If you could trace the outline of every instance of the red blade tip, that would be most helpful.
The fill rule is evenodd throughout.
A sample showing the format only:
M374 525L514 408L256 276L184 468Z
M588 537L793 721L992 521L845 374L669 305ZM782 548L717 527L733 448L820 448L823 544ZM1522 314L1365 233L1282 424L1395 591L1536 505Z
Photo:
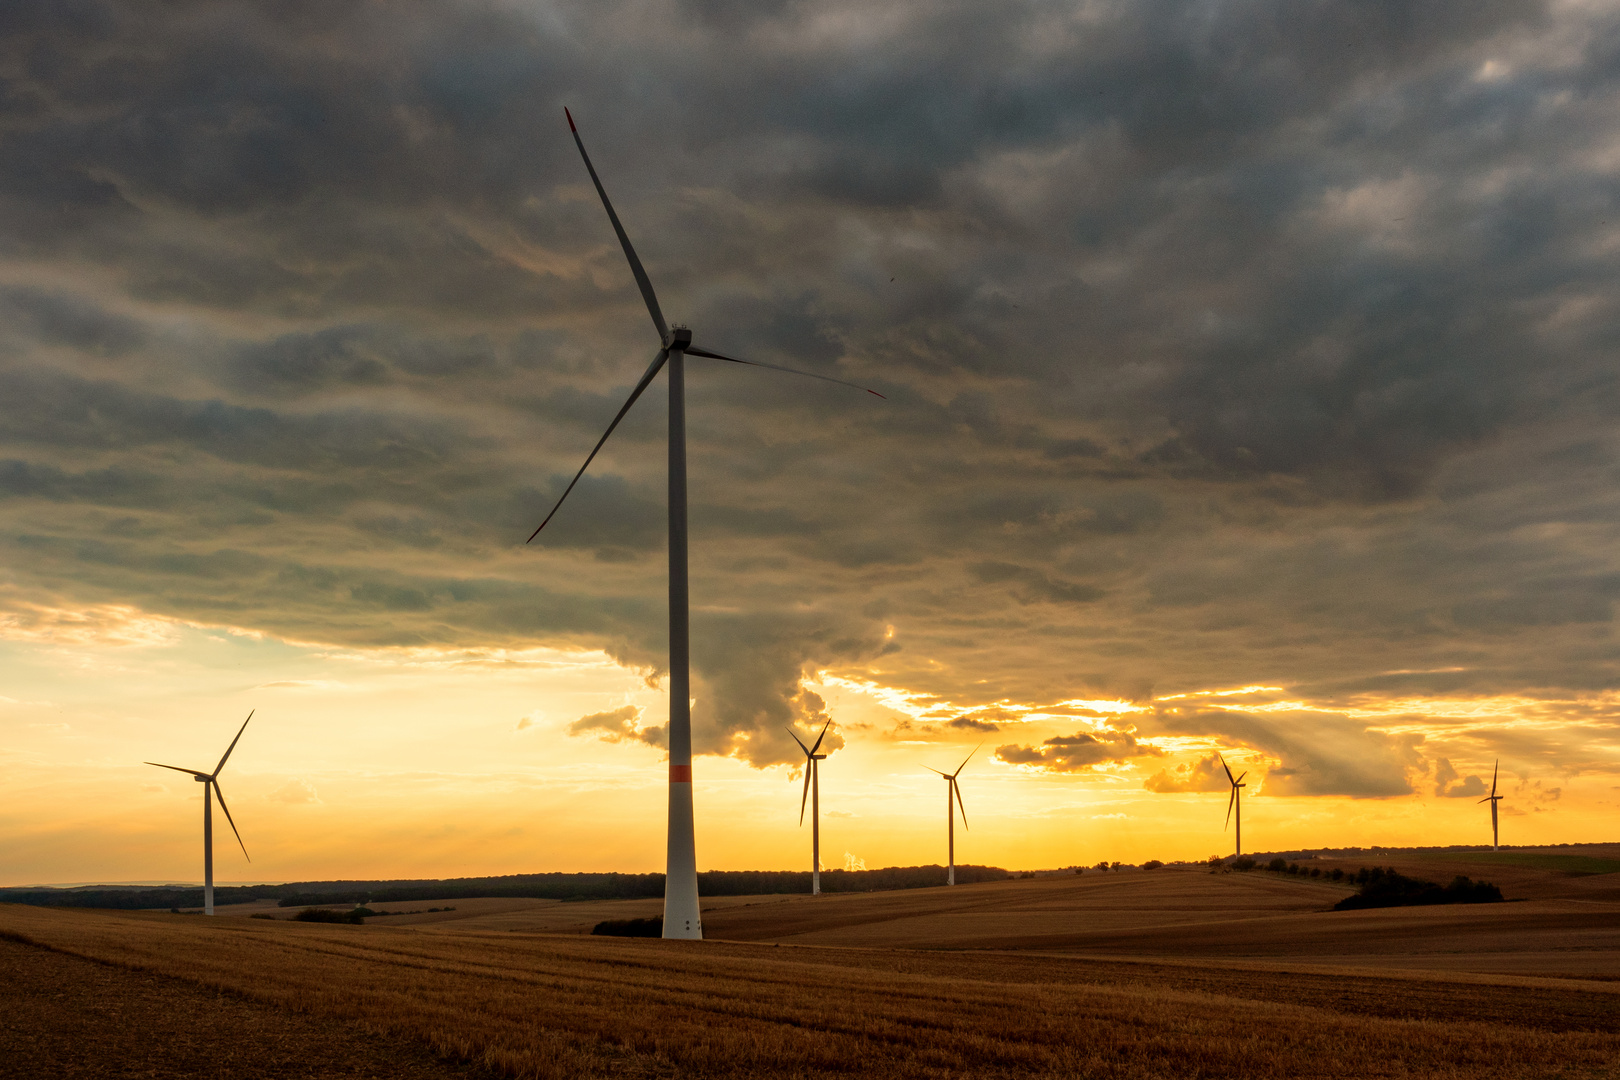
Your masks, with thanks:
M571 132L577 133L577 129L572 119L571 114L565 105L565 117L567 118Z

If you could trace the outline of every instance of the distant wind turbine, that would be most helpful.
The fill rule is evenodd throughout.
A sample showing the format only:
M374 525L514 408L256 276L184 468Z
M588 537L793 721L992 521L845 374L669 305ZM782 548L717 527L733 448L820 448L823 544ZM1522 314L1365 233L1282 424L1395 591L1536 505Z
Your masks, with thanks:
M144 763L190 774L196 782L204 784L204 813L203 818L205 878L204 891L204 903L205 915L212 916L214 912L213 858L211 804L213 795L217 797L246 858L251 862L219 787L217 777L222 770L254 713L250 711L249 715L211 774L195 770L152 762Z
M955 772L947 774L931 767L924 766L947 780L948 854L948 875L947 884L954 886L955 882L954 851L954 818L956 809L960 807L963 819L964 829L968 829L965 807L962 802L957 778L962 770L981 747L982 743L972 751Z
M1493 851L1499 850L1498 833L1498 808L1497 803L1505 797L1497 794L1497 781L1499 766L1499 758L1493 767L1493 780L1490 795L1479 801L1483 803L1490 802L1493 839Z
M565 109L571 132L618 239L661 342L660 350L556 504L530 538L531 542L551 520L613 431L662 368L668 368L668 526L670 671L669 784L664 938L701 939L702 931L696 875L692 788L690 713L690 661L684 359L689 355L798 374L863 390L881 398L883 394L837 379L756 361L742 360L692 346L692 331L681 325L667 326L648 277L592 165L570 113Z
M1234 809L1236 813L1236 856L1240 857L1242 853L1241 836L1241 791L1246 785L1242 782L1246 772L1234 777L1230 768L1224 761L1224 756L1220 756L1221 763L1228 777L1231 788L1227 818L1227 828L1233 824Z
M811 799L812 833L813 842L812 895L820 895L819 873L820 869L819 848L819 776L818 763L828 756L817 753L830 725L830 719L812 747L806 747L794 731L787 729L807 757L804 793L801 798L801 827L803 822L806 796Z

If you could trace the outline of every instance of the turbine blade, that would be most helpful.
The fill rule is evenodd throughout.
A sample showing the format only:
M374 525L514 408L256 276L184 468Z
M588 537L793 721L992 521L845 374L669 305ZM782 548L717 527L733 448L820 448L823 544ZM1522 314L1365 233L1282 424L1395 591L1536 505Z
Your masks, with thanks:
M223 768L230 755L256 710L250 710L250 713L241 728L216 767L212 775L216 776Z
M200 771L152 762L143 762L147 764L190 774L197 777L206 777L209 775Z
M951 774L953 778L958 775L975 754L979 748L982 748L982 741L964 760L955 773Z
M795 732L789 727L785 727L785 730L788 730L790 735L805 753L809 756L813 751L806 747L804 743L799 738Z
M953 776L951 779L951 789L955 794L957 803L962 815L964 828L966 831L968 827L967 817L960 792L959 785Z
M1237 776L1236 780L1234 782L1234 786L1243 786L1242 782L1246 775L1246 771Z
M857 384L823 375L757 361L743 360L695 347L689 347L684 351L689 355L717 359L749 366L755 366L817 379L865 391L886 400L885 395Z
M577 146L629 263L635 280L660 337L660 343L667 343L671 337L649 279L628 237L590 160L570 113L565 106L565 114Z
M525 543L531 542L553 517L602 447L635 402L651 382L667 359L668 350L660 350L653 361L590 454L542 523L531 535Z
M1497 779L1499 767L1499 758L1493 766L1493 779L1491 791L1492 796L1496 796L1497 784Z
M815 744L808 752L813 755L819 748L830 726L831 721L830 718L818 737Z
M922 766L926 769L948 779L951 778L949 774L946 774L941 771L928 766Z
M811 774L814 767L814 761L807 759L804 788L801 800L801 810L800 825L802 826L806 803L810 789L811 779Z
M220 788L216 780L210 780L214 794L218 796L221 806L242 849L245 857L251 862L251 858L246 851L245 846L235 825L227 806Z
M1476 802L1476 805L1494 801L1493 800L1493 796L1488 796Z
M1225 763L1223 755L1218 755L1224 770L1225 770L1230 782L1235 785L1236 781L1228 765Z
M1226 820L1223 830L1230 827L1230 823L1233 806L1237 797L1237 790L1234 784L1231 791Z

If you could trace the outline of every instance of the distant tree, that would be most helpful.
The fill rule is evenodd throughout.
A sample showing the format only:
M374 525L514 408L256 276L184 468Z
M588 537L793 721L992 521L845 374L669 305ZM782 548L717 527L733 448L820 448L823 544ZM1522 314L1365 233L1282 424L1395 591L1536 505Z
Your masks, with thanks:
M1096 864L1095 868L1099 871L1107 871L1109 868L1109 864L1105 859Z
M1150 859L1142 864L1142 870L1152 870L1160 868L1164 865L1162 861L1155 859Z
M1111 865L1111 869L1115 871L1119 871L1123 864L1119 861L1114 861Z
M1082 875L1085 871L1084 867L1077 866L1073 868L1074 875Z

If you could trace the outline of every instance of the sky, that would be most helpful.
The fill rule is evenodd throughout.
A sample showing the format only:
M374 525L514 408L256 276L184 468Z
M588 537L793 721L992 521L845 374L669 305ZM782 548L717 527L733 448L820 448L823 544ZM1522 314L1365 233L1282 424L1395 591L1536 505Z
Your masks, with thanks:
M221 783L251 863L217 832L220 881L662 869L666 690L664 382L643 396L541 539L525 544L659 347L562 115L570 108L667 313L710 349L861 383L886 396L693 357L688 372L696 824L699 869L809 867L796 745L831 722L822 777L824 866L944 862L943 770L968 757L957 859L1020 869L1230 853L1221 755L1245 776L1244 843L1249 850L1489 842L1488 789L1499 761L1504 844L1612 841L1620 794L1620 364L1620 9L1586 0L956 2L126 2L15 0L0 10L0 884L199 880L198 787L145 761L208 769L255 709Z

